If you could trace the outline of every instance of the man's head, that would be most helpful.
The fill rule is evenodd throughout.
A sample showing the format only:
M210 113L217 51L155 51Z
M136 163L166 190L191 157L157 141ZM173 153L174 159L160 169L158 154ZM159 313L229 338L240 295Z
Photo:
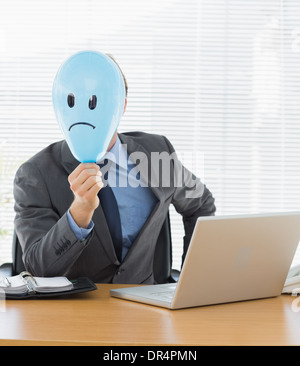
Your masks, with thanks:
M113 56L114 55L109 54L105 54L108 56L113 60L118 67L122 75L124 81L125 87L125 93L127 99L128 93L128 86L126 78L120 66L117 62Z
M87 51L89 52L80 52L70 57L59 69L54 81L52 94L55 113L69 147L75 158L81 162L95 162L101 159L104 155L116 131L126 106L127 84L126 80L119 66L112 57L101 53Z

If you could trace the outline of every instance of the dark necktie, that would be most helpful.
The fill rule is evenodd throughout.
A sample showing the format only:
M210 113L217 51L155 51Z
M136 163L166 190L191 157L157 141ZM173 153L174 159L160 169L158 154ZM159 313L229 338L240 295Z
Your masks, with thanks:
M116 199L113 192L111 187L108 184L99 191L98 196L100 200L100 204L103 210L109 229L114 246L117 257L120 262L122 261L122 231L119 211ZM107 172L104 177L105 180L107 180L108 172ZM100 168L104 166L106 164L100 164Z

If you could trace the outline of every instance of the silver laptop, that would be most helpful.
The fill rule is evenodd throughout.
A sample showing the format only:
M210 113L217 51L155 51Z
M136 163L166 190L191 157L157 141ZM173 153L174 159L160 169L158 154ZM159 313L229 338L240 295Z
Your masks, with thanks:
M300 239L300 212L251 215L201 217L197 221L183 267L178 282L174 284L168 284L128 287L110 290L111 296L172 309L176 309L271 297L277 296L281 294L284 284Z

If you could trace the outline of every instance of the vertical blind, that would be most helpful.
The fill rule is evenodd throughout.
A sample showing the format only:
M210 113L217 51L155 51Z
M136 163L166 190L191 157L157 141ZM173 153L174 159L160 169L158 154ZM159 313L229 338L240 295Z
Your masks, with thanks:
M19 165L47 145L63 138L54 116L51 99L52 82L59 66L70 55L81 50L96 50L112 54L121 66L129 84L128 106L118 131L139 130L167 135L184 164L202 179L215 196L218 215L298 210L300 205L300 2L296 0L166 0L162 1L120 0L53 0L49 1L31 0L13 2L3 2L0 8L0 263L11 260L11 242L14 217L12 187L14 175ZM180 268L182 247L183 227L180 216L171 208L173 251L173 268ZM300 263L300 255L298 250L293 263Z

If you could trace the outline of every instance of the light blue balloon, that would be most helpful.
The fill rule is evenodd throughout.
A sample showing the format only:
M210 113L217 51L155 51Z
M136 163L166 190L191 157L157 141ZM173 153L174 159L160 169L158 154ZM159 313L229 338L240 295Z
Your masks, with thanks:
M124 110L125 102L125 84L120 70L114 61L108 56L99 52L89 51L83 51L75 54L65 61L59 69L54 80L52 92L52 98L55 115L64 135L66 141L72 153L77 160L81 162L96 162L102 159L105 154L112 139L118 127Z

